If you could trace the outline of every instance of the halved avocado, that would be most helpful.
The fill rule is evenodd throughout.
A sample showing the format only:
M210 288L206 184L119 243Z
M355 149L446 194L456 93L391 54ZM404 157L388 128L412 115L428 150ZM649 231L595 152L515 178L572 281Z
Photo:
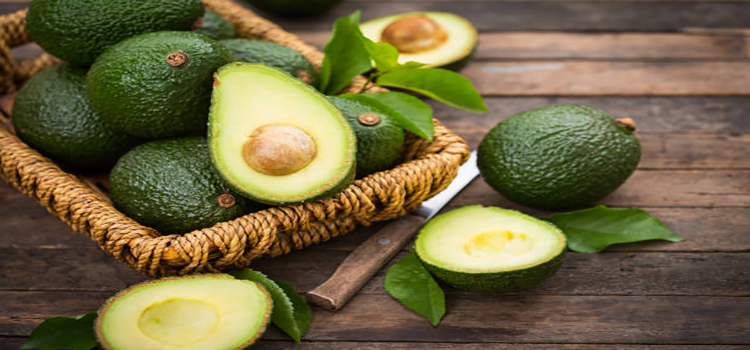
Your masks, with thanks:
M273 303L270 295L263 286L255 282L235 279L227 274L208 274L185 277L175 277L145 282L122 291L107 301L100 310L95 329L100 344L107 350L177 349L184 350L216 350L243 349L252 344L263 334L270 319Z
M516 211L494 207L484 207L479 204L455 209L435 217L422 228L415 242L415 251L428 270L434 275L455 288L478 292L508 293L529 289L555 273L561 267L566 251L566 238L560 229L549 223Z
M356 141L353 131L340 111L311 86L281 70L262 64L248 64L239 62L224 66L216 72L209 123L209 143L212 159L219 172L229 185L241 194L261 202L278 205L302 202L335 194L353 182L356 164Z
M363 34L371 40L378 42L386 42L396 47L400 54L398 63L405 63L411 61L423 63L428 67L440 67L455 70L460 70L469 62L478 42L477 30L468 20L455 14L439 12L411 12L379 18L363 23L360 27Z

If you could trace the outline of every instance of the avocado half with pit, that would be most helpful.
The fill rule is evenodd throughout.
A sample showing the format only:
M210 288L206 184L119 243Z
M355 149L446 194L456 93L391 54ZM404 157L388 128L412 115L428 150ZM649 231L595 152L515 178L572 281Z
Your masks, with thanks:
M561 267L566 251L566 238L560 229L549 223L516 211L494 207L486 207L475 205L455 209L435 217L421 229L415 243L415 251L420 259L431 273L453 287L476 292L509 293L529 289L553 275Z
M468 20L455 14L439 12L412 12L379 18L363 23L360 27L363 34L372 41L390 43L400 52L398 63L404 63L412 61L426 64L426 67L438 67L455 70L461 70L470 61L478 42L477 30Z
M264 64L247 64L238 62L221 67L215 75L211 112L209 119L209 142L212 159L220 174L235 191L256 201L278 205L298 203L332 195L347 187L354 180L356 165L356 140L352 129L340 111L311 86L281 70Z
M218 350L243 349L252 344L263 334L270 319L273 303L270 295L263 286L253 281L239 280L225 274L208 274L185 277L175 277L145 282L122 291L107 301L100 310L95 329L99 342L104 349L113 350L170 349L177 350Z

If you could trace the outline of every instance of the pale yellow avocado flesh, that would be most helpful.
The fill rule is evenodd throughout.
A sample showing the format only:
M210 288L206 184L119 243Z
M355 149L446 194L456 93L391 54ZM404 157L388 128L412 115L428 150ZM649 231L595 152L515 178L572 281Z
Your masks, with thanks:
M566 239L562 232L551 224L513 210L475 205L456 209L435 217L422 228L415 244L419 256L426 262L452 271L472 273L498 272L519 270L546 262L557 256L565 249Z
M272 307L271 297L263 287L255 282L235 279L228 275L197 275L183 278L166 278L137 285L121 292L106 303L100 312L96 327L97 335L103 347L116 350L211 350L241 349L255 341L264 331L269 320Z
M442 44L430 50L414 53L400 53L398 60L399 63L404 63L412 61L426 64L428 68L446 65L462 59L470 54L476 45L478 36L477 31L469 21L462 17L450 13L434 12L413 12L379 18L361 24L360 28L365 37L376 42L380 42L382 31L392 23L402 17L423 14L438 23L447 33L447 40Z
M261 64L244 64L236 63L222 67L216 74L212 102L209 130L209 141L212 159L224 179L237 191L257 200L273 203L299 202L323 194L350 178L355 164L356 140L352 130L339 110L310 86L280 70ZM316 148L315 157L304 168L287 175L272 175L257 171L248 163L243 155L243 148L255 130L267 125L289 125L299 129L313 139Z

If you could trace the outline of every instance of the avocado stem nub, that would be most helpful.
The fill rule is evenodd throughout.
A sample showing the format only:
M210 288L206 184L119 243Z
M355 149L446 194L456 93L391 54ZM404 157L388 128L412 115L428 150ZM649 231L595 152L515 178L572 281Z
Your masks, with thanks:
M448 34L438 23L424 14L412 15L402 17L390 24L382 31L380 41L388 43L392 45L401 53L416 53L431 50L443 44L447 40Z
M360 124L367 126L374 126L379 124L380 123L380 119L378 115L373 113L364 113L366 114L359 115L357 119Z
M190 60L190 56L182 50L178 50L169 54L166 58L167 63L171 66L177 68L182 67L188 64Z
M297 72L296 71L295 77L299 79L308 84L311 84L312 82L312 76L309 71L305 70L301 70Z
M615 123L622 127L627 131L631 133L635 132L636 130L636 125L633 119L629 118L617 118L616 120L615 118Z
M236 199L233 194L226 193L224 193L217 196L216 200L220 207L225 208L232 208L236 203Z

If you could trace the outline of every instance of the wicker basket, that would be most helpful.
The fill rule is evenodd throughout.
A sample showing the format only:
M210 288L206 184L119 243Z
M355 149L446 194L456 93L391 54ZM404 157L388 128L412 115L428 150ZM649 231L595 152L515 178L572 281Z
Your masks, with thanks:
M444 189L456 175L459 166L468 157L468 148L464 140L435 121L435 139L431 144L411 134L407 135L404 162L394 169L374 174L357 181L342 192L330 198L292 206L270 208L207 228L178 235L164 236L152 228L143 226L116 210L95 177L83 177L68 173L18 139L9 128L0 127L0 176L7 182L45 207L51 214L98 243L101 249L145 275L154 277L208 271L212 272L248 266L254 258L278 256L350 232L358 226L399 217L417 208L421 202ZM25 9L16 13L0 17L0 95L10 94L35 73L58 61L46 53L35 59L17 64L11 56L10 48L28 43L30 39L25 29ZM240 37L273 41L296 49L319 68L323 54L293 35L230 0L204 0L207 8L234 24ZM366 80L358 76L347 91L359 91ZM0 119L10 126L8 118L0 115ZM369 85L368 91L384 90Z

